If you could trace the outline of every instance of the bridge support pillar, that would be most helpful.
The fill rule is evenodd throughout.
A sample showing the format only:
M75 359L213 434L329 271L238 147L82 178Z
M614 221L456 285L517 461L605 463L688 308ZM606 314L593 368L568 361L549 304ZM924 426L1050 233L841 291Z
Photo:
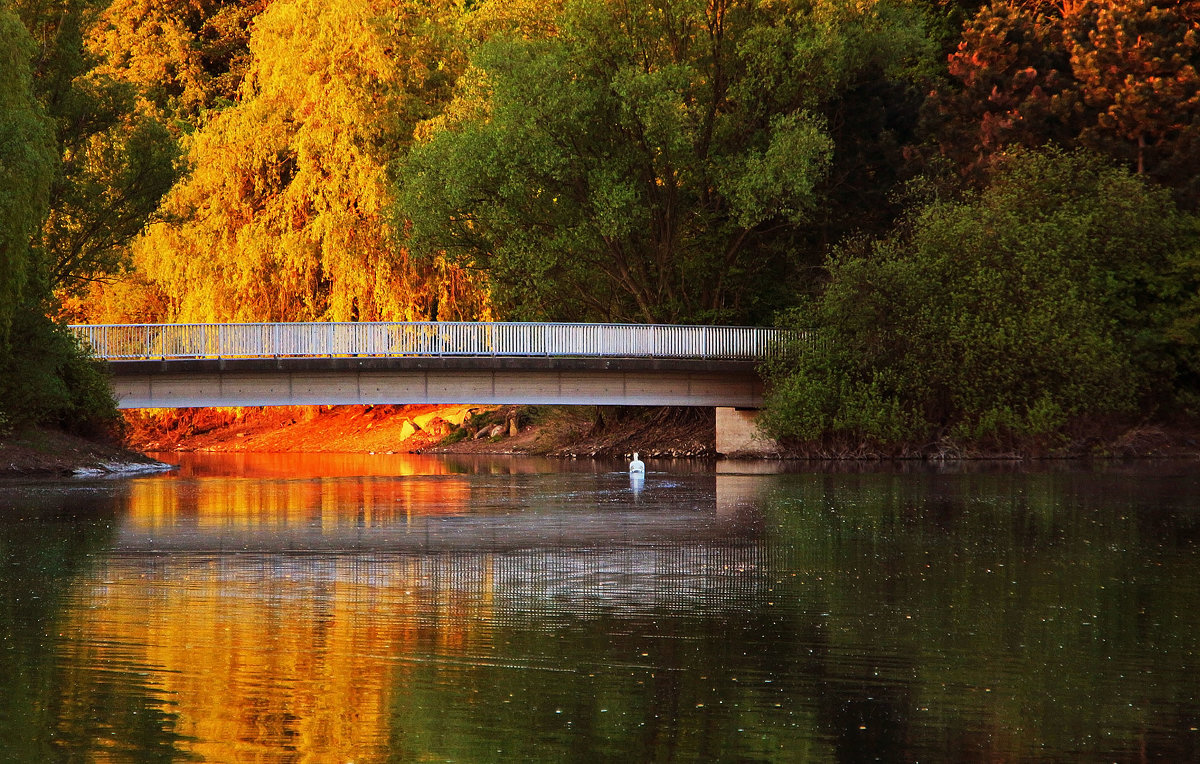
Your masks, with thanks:
M727 407L715 407L715 449L718 454L726 456L767 456L776 455L781 451L778 443L760 431L757 424L759 410Z

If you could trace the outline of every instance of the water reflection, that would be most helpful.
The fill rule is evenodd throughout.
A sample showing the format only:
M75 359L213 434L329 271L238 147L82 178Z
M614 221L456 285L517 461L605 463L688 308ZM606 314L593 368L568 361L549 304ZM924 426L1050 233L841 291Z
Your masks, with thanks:
M827 629L843 656L871 656L870 683L904 687L909 697L904 709L921 718L923 735L909 743L924 758L954 752L948 758L1192 758L1198 751L1196 724L1198 617L1188 604L1200 583L1196 543L1200 520L1196 471L1176 468L1141 473L973 474L900 480L882 475L813 476L791 482L775 513L795 543L796 567L824 573L814 585L828 605Z
M466 551L547 546L569 547L719 540L755 532L758 510L743 494L753 486L734 476L662 473L632 486L623 472L579 465L576 472L554 474L541 471L537 462L501 464L443 462L425 457L400 463L407 469L400 475L356 474L355 463L306 455L298 466L320 471L316 474L276 469L276 454L264 459L241 462L235 476L203 477L212 466L187 465L174 477L133 481L115 545L121 552L238 551Z
M113 541L116 518L126 499L125 483L56 485L5 483L0 484L0 688L0 759L12 761L52 761L100 752L135 760L153 760L161 754L174 752L181 741L170 702L145 674L131 674L127 668L140 665L138 647L115 651L107 661L91 661L97 648L93 642L75 642L64 634L63 621L74 610L76 586L95 575L95 563Z
M1200 481L1191 469L1095 471L750 474L750 469L672 471L655 464L639 491L619 465L577 463L558 473L537 462L393 460L386 466L319 456L318 460L250 459L218 467L199 456L177 474L122 483L0 489L10 522L0 524L4 567L2 677L13 691L0 706L0 744L23 760L66 758L361 761L554 759L795 761L928 760L1196 759L1200 751L1200 610Z
M562 673L549 655L510 655L509 631L532 647L583 620L595 626L621 621L644 624L675 613L737 622L762 581L755 549L659 549L651 547L615 553L536 550L506 554L328 557L261 555L207 558L120 557L111 561L80 592L67 629L86 652L68 660L126 666L156 676L158 691L180 711L176 728L206 760L231 761L255 751L290 751L315 760L376 760L391 735L395 703L409 709L416 698L429 698L420 725L436 727L449 709L431 695L464 690L401 679L407 672L449 667L458 672L498 671L520 678L528 671ZM650 666L649 654L623 657L622 666ZM123 652L131 644L144 648L135 663Z

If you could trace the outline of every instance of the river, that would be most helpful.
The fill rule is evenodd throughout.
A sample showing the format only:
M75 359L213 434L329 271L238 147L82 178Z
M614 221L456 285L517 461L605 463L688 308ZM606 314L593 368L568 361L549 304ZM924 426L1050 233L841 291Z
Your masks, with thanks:
M645 481L632 481L617 463L526 458L388 455L172 454L178 472L136 479L0 483L0 758L16 761L865 761L1198 761L1200 756L1200 468L1191 462L1091 466L829 467L650 461Z

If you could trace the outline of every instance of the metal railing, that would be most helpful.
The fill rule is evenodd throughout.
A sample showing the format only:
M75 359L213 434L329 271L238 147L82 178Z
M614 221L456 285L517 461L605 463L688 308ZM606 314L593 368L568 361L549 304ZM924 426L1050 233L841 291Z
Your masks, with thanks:
M772 328L664 325L456 322L333 323L303 323L90 325L74 325L69 328L102 360L275 357L416 356L512 356L635 357L760 360L780 353L796 333Z

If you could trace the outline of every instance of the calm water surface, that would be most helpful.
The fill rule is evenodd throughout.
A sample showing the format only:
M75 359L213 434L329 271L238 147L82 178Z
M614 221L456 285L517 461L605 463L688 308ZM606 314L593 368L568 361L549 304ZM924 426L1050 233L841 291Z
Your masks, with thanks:
M753 474L762 466L651 462L644 484L633 484L616 463L397 456L187 455L177 474L129 480L0 484L0 756L13 761L793 761L1198 761L1200 753L1200 467L1192 463L1021 471L1012 467Z

